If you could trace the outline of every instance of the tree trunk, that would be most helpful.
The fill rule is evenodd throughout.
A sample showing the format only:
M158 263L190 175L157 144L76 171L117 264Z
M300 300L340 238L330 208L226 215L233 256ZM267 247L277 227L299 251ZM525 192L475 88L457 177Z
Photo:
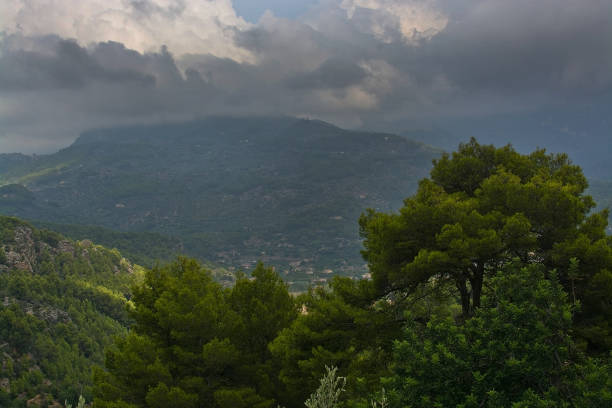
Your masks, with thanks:
M481 298L482 288L484 276L484 263L478 263L476 270L472 278L471 277L470 282L472 289L472 306L474 310L480 307L481 303Z
M457 287L460 293L461 298L462 312L464 318L467 319L471 314L470 299L470 295L469 291L467 287L466 280L457 281Z

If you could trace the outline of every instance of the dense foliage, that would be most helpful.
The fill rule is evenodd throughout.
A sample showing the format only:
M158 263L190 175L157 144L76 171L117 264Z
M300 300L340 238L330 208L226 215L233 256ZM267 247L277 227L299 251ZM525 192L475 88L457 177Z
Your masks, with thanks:
M393 339L400 336L402 324L401 319L397 319L393 309L386 301L374 302L372 296L373 288L368 281L353 281L347 278L335 278L329 288L316 288L297 298L302 310L301 315L270 344L270 348L280 367L278 374L283 386L279 395L280 401L288 408L299 407L317 385L327 365L335 365L348 380L347 397L356 397L378 390L380 377L389 374L387 363L391 359Z
M129 319L125 311L126 301L124 294L128 293L131 283L138 275L137 270L115 251L111 251L86 241L80 242L68 241L56 233L35 229L28 224L12 218L0 217L0 354L1 365L0 376L0 407L25 407L28 400L51 403L66 400L76 402L81 393L91 400L91 366L103 363L103 349L113 343L114 336L124 333Z
M90 240L107 248L117 248L121 254L134 263L146 267L152 267L158 262L170 262L185 249L179 239L157 233L141 232L122 232L96 226L89 226L69 224L61 224L39 221L31 221L38 228L55 231L72 240Z
M482 145L473 140L451 155L444 155L434 163L430 179L422 180L416 195L407 199L398 214L387 214L371 210L360 218L361 233L365 240L363 253L368 262L379 293L404 293L433 280L441 284L450 283L456 288L462 307L464 318L471 316L480 305L483 286L501 267L517 256L523 263L536 262L557 269L561 283L584 305L578 315L578 331L594 353L612 348L612 315L609 305L612 288L612 248L606 235L607 211L591 213L595 205L591 197L584 194L587 184L580 168L571 164L566 155L548 155L541 149L529 155L521 155L508 146L500 148ZM571 270L572 262L578 265Z
M175 264L148 272L144 285L135 289L135 330L107 351L106 370L96 372L96 407L248 407L304 406L361 408L370 407L479 407L500 408L609 406L612 402L612 359L587 357L573 339L573 315L578 306L559 282L557 275L536 262L525 265L517 258L493 276L484 291L482 304L468 319L458 319L452 308L443 306L429 315L424 325L422 309L406 310L406 320L397 319L397 306L388 301L366 302L374 288L367 281L355 282L339 277L329 289L314 290L292 301L278 277L271 270L258 266L251 279L238 280L239 290L222 289L210 279L210 274L193 261L182 259Z
M213 280L210 273L193 260L182 258L175 263L147 271L143 284L135 287L133 293L134 309L129 313L135 322L130 333L107 352L106 363L107 371L97 370L96 375L96 407L198 407L202 406L227 407L275 407L273 398L277 385L267 346L280 330L289 325L298 313L285 285L273 271L260 265L252 274L253 280L243 277L239 279L233 289L224 289Z
M474 139L451 156L447 155L435 162L430 178L422 181L417 192L396 215L371 210L359 220L373 280L334 277L327 285L293 296L274 270L259 263L249 276L239 272L234 287L225 287L215 280L212 272L194 260L182 257L165 266L156 265L128 289L129 265L119 254L85 241L71 242L58 235L34 229L14 219L3 218L0 280L9 300L1 310L1 338L11 345L13 358L3 364L3 374L10 368L11 386L51 400L68 396L74 404L80 388L96 408L251 408L301 407L340 408L458 408L603 407L612 406L612 360L611 349L612 246L605 233L607 212L596 213L581 171L563 155L548 155L542 150L523 156L509 147L480 146ZM93 391L83 370L100 361L102 348L109 343L107 335L120 334L106 350L104 364L94 368ZM0 395L9 404L22 407L26 400L12 389ZM69 319L48 318L50 310ZM57 344L45 340L57 332ZM57 380L48 382L38 372Z
M394 374L390 382L395 392L395 405L399 407L517 407L603 407L612 405L612 364L602 364L581 354L571 338L573 306L554 273L546 278L542 265L533 264L522 268L512 264L491 279L491 285L483 299L483 305L463 325L447 318L435 318L422 328L412 323L405 329L405 338L395 344Z

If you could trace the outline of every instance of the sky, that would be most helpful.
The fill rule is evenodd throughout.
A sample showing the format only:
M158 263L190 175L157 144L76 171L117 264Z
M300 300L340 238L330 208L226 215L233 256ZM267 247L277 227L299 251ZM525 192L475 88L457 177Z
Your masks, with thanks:
M233 5L238 15L242 17L249 22L256 23L267 10L272 11L276 16L286 18L296 18L305 13L313 6L317 4L319 0L234 0Z
M287 115L322 119L349 128L399 130L412 123L530 111L592 100L612 91L612 0L135 0L0 0L0 152L48 153L67 146L85 129L126 124L188 120L209 115Z

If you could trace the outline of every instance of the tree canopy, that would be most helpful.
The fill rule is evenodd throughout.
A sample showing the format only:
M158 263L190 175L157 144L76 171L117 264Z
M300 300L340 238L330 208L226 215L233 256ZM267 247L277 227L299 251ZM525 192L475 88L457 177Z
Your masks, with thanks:
M424 407L499 408L608 406L612 401L610 350L612 275L612 248L605 233L607 213L593 213L594 202L585 192L587 184L582 172L564 155L550 155L541 149L526 156L506 147L481 146L474 140L435 162L430 178L422 181L416 194L408 199L397 215L369 211L359 219L372 281L335 277L328 286L314 288L293 298L275 271L260 264L250 277L240 274L233 288L222 288L198 262L183 258L170 265L146 271L144 282L132 288L131 331L106 352L106 369L95 372L95 406L103 408L166 407L273 407L334 406L346 408L385 407ZM330 365L342 383L331 381Z
M555 274L546 274L543 266L532 264L526 268L519 264L510 266L493 277L482 306L463 324L458 325L451 319L436 318L424 327L409 325L406 329L404 339L396 343L393 376L390 383L394 390L395 406L416 408L445 407L475 408L480 407L600 407L612 405L612 364L597 365L596 361L587 358L578 350L571 337L573 306Z
M175 263L147 271L144 283L133 288L133 301L135 306L130 313L135 322L128 336L118 341L115 346L107 351L105 371L99 369L95 374L95 407L238 407L273 407L274 380L269 367L267 344L296 317L297 310L284 284L272 270L259 265L253 273L253 280L241 276L233 290L225 289L211 279L210 272L193 260L181 258Z
M321 376L326 373L325 366L330 365L338 367L340 373L348 378L348 388L347 397L353 398L370 393L378 388L380 377L390 374L388 367L392 351L393 340L400 335L403 322L395 318L387 302L374 302L372 296L372 288L368 280L356 281L346 278L336 277L328 288L316 288L301 296L297 300L302 306L302 313L290 326L280 332L277 338L270 344L270 348L279 368L278 374L283 391L279 396L281 404L289 408L302 407L311 390L315 389Z
M612 293L612 251L606 234L607 212L593 213L594 201L585 192L588 185L580 167L574 166L565 154L547 154L543 149L524 156L508 145L500 148L479 144L473 139L451 155L445 154L435 162L429 178L422 180L415 195L406 199L399 213L388 214L369 210L360 217L360 229L365 248L362 253L367 262L380 295L409 293L428 282L440 285L450 284L457 290L464 318L471 316L480 305L483 285L501 267L516 258L525 263L542 263L550 269L557 268L561 283L585 304L578 317L581 334L593 349L606 350L612 346L610 314L604 310ZM596 308L599 322L588 321ZM571 260L579 265L570 277Z

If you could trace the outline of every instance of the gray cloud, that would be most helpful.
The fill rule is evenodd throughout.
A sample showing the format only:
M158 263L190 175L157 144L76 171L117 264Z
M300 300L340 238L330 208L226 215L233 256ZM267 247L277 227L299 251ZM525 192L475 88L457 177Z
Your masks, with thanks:
M89 53L75 42L54 37L41 39L41 42L52 44L46 53L28 50L11 50L3 52L0 58L0 91L35 91L45 89L73 89L82 88L93 82L98 81L115 83L120 82L132 83L144 86L154 85L156 78L138 69L106 68L97 61L94 54ZM117 44L101 44L98 48L106 48L121 45Z
M158 14L164 15L171 18L175 18L181 14L186 11L187 6L184 0L180 0L175 3L170 3L167 7L163 7L149 0L129 0L129 5L139 12L147 16Z
M55 36L28 36L17 34L0 36L0 150L49 151L67 144L85 128L118 124L188 119L208 114L279 114L311 116L353 127L365 126L391 129L411 120L490 114L535 109L565 101L576 103L612 89L612 27L607 20L612 13L612 3L604 0L487 0L417 1L377 0L370 3L381 7L366 8L353 1L354 9L340 6L340 1L325 1L298 21L265 16L258 25L232 33L230 47L255 57L251 60L231 59L203 53L172 55L173 50L163 47L148 53L132 50L118 42L80 43ZM418 4L420 16L433 19L431 32L426 21L410 32L410 15L394 17L383 6L408 13L410 3ZM132 7L142 14L185 13L178 1L172 10L149 10L155 3L148 1L131 1Z
M332 89L345 88L352 85L357 85L367 76L367 72L363 68L351 61L344 60L339 58L330 58L313 71L299 74L289 79L287 83L291 88L306 89Z
M450 23L446 29L431 40L427 46L419 48L416 59L428 68L436 67L436 71L448 77L450 81L465 89L521 90L574 91L581 89L594 90L610 85L612 78L612 25L608 22L612 11L612 3L604 0L571 1L567 0L541 0L537 2L525 0L482 2L461 19Z

